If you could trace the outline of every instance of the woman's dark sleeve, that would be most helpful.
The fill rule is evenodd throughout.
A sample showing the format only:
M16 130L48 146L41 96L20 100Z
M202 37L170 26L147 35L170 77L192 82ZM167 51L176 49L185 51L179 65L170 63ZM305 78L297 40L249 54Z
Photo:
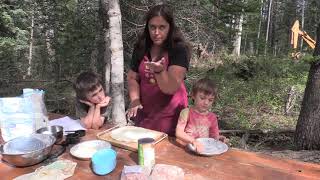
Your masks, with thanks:
M134 71L134 72L138 72L140 61L139 62L138 54L136 49L134 49L132 55L132 57L130 65L130 69Z
M185 46L179 45L181 46L178 46L169 51L169 66L172 65L177 65L183 67L185 67L188 71L189 65L189 60L188 56L187 49Z

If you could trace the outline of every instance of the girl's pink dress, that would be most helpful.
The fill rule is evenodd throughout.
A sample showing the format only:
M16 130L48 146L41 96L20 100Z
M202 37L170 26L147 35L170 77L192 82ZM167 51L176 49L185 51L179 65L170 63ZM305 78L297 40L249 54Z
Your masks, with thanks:
M147 55L145 55L139 66L140 88L140 98L143 109L139 110L137 115L135 121L136 126L144 127L145 128L154 130L164 132L171 136L175 136L175 130L179 116L181 110L187 107L188 103L187 96L187 92L184 83L182 83L179 89L173 95L165 94L161 91L157 84L153 73L151 73L145 63L149 61ZM168 68L169 60L166 54L164 65L166 69Z

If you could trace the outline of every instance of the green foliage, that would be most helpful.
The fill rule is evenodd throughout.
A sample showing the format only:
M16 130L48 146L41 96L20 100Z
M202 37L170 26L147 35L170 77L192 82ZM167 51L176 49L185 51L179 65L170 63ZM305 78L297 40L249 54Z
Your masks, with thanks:
M233 59L229 56L225 56L224 64L214 69L207 71L207 73L197 73L198 70L194 69L190 73L195 75L194 79L205 76L212 78L217 82L219 89L219 97L213 109L214 112L217 112L223 123L222 128L225 129L231 128L240 129L246 129L259 128L263 129L286 128L294 128L300 108L309 68L309 64L304 62L295 62L290 59L285 59L265 57L243 56L237 59ZM288 91L291 86L295 87L297 99L292 110L291 115L287 116L283 115Z

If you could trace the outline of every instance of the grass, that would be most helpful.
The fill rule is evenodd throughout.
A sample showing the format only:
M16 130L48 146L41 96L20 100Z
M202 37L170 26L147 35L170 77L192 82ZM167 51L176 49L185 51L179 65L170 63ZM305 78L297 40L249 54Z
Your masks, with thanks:
M225 56L214 59L202 61L198 60L197 64L193 63L188 73L187 87L190 89L191 85L195 80L205 76L209 77L215 80L219 87L219 96L212 110L218 114L220 120L220 128L225 129L282 129L295 128L296 122L298 118L301 103L308 74L309 64L305 62L294 62L290 59L286 58L252 57L244 56L236 59L229 56ZM291 112L286 116L284 112L289 89L294 86L296 99L293 105ZM210 65L205 67L206 62ZM201 67L197 66L201 63Z

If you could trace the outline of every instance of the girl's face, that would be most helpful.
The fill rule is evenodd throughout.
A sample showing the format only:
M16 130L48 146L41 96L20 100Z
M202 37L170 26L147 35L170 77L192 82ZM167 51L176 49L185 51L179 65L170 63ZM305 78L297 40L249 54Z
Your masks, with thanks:
M197 111L201 113L205 113L209 111L209 109L212 105L215 99L215 96L212 94L204 94L206 93L199 91L201 92L197 92L194 96L193 94L192 97L194 101L194 107Z
M163 44L167 38L170 27L169 23L161 16L156 16L149 20L148 24L148 28L151 40L153 41L153 45L159 46L163 45Z
M88 101L94 104L98 104L102 102L105 98L106 97L105 94L104 90L101 84L100 86L93 91L89 92L86 97L87 97L87 101Z

